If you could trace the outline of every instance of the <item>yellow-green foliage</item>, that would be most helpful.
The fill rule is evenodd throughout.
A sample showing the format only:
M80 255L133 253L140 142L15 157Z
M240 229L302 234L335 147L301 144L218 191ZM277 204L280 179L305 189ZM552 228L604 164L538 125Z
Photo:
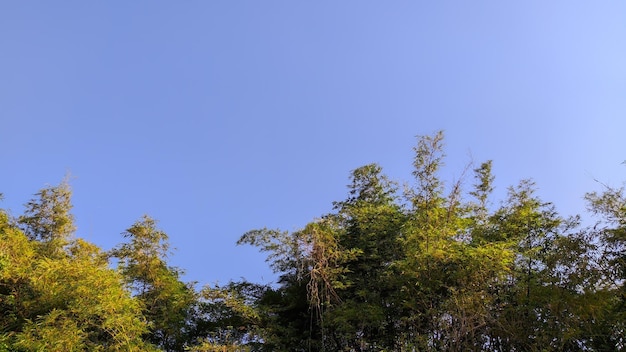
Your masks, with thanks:
M27 237L22 231L8 223L8 219L4 215L0 228L0 330L0 348L4 342L4 348L28 351L137 351L151 350L150 346L142 341L141 336L146 330L146 324L142 319L139 304L123 286L121 275L108 267L108 262L99 248L82 240L73 240L65 247L62 256L57 253L50 258L38 249L42 242Z

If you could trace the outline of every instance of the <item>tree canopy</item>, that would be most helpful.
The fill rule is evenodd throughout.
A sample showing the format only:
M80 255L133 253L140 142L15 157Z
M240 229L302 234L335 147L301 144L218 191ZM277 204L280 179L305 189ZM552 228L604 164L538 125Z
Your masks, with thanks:
M438 175L445 160L443 132L418 137L414 151L412 179L404 188L384 174L381 165L368 164L351 171L346 199L335 201L327 214L319 214L297 231L257 228L243 234L237 244L254 246L267 255L268 264L279 277L272 286L243 281L199 288L181 279L182 270L168 264L169 237L150 216L141 217L123 233L125 241L108 252L76 236L68 181L41 190L26 205L22 216L12 217L8 210L0 210L0 351L444 351L617 351L626 349L626 195L623 188L603 186L603 190L585 195L594 224L584 226L581 215L563 216L553 204L538 197L534 181L525 179L510 187L504 200L492 200L493 183L492 160L465 169L473 172L473 185L465 190L461 181L448 183Z

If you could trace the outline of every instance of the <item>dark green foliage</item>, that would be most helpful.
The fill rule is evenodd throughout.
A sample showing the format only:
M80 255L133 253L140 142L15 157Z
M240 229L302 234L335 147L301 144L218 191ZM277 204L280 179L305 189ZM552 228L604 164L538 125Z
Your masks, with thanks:
M267 296L290 307L301 307L287 320L274 319L267 330L290 327L289 334L273 335L279 341L290 342L285 349L319 351L426 351L431 350L468 351L506 351L621 350L624 345L624 272L625 204L622 190L610 190L600 195L588 195L593 212L605 215L605 221L594 229L581 228L578 217L562 218L552 204L542 201L536 196L534 183L526 179L510 189L508 197L499 209L491 210L489 197L493 189L492 161L485 162L474 170L476 182L466 202L460 182L447 186L437 175L443 163L443 133L419 137L413 160L415 187L406 189L400 198L394 183L388 180L378 165L367 165L353 171L347 199L335 203L335 211L293 233L263 230L246 233L239 242L255 245L268 252L270 264L282 276L278 287L267 291ZM280 316L279 305L266 307L265 313L273 317ZM307 344L293 336L308 336Z

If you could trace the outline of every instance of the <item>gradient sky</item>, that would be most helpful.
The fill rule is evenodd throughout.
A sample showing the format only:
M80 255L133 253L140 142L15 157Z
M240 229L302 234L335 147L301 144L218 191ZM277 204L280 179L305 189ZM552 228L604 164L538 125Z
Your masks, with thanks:
M185 279L207 284L242 278L267 283L274 279L255 248L234 246L237 239L248 230L264 227L295 230L332 209L332 202L344 199L350 171L367 163L378 162L392 179L411 182L412 149L416 136L445 130L448 158L440 176L448 181L459 177L467 162L493 159L496 178L495 206L506 193L506 188L524 178L535 179L542 199L553 202L564 215L584 212L583 193L600 189L594 179L619 187L626 176L626 62L626 2L620 1L229 1L4 1L0 2L0 187L5 199L0 205L18 215L32 195L44 186L57 184L70 173L79 236L108 249L122 241L121 233L144 214L154 216L177 249L170 262L188 271Z

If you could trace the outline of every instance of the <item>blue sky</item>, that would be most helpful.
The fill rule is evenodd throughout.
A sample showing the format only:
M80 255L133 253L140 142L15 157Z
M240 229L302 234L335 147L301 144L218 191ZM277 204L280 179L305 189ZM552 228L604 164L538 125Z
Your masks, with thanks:
M441 177L450 180L459 177L467 162L494 159L497 199L522 178L534 178L544 200L552 201L565 215L584 211L583 193L599 189L593 178L619 187L626 178L626 81L626 3L614 1L472 1L265 1L3 1L0 6L0 190L6 198L0 205L17 215L35 191L70 174L79 235L107 249L122 241L121 232L146 213L158 219L176 250L171 262L187 271L186 279L206 284L242 278L267 283L273 279L255 248L235 247L235 241L247 230L264 227L295 230L332 209L332 202L344 199L350 170L370 162L378 162L392 179L410 182L414 136L445 130L448 157Z

